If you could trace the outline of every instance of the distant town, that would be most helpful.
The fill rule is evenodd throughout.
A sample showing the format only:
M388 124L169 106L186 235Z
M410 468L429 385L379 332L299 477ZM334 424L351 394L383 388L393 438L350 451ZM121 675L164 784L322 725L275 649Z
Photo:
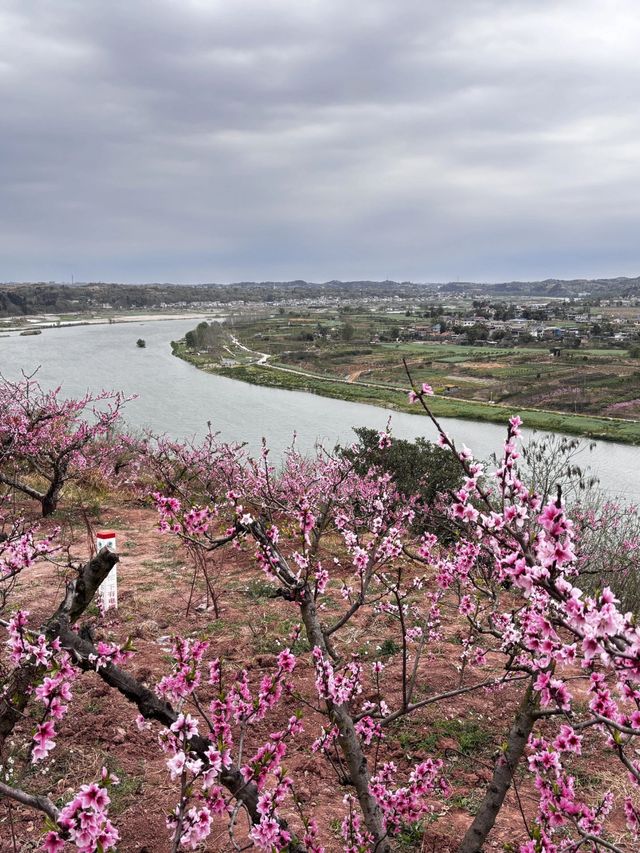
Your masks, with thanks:
M0 285L0 319L5 325L32 322L71 322L90 318L107 319L122 312L231 311L266 308L331 309L347 304L357 307L387 306L405 317L386 332L386 339L446 341L457 344L516 346L541 341L577 348L586 344L611 347L640 343L640 278L476 284L472 283L416 284L410 282L372 281L311 283L302 281L188 285L157 284L133 285L99 283L12 283Z

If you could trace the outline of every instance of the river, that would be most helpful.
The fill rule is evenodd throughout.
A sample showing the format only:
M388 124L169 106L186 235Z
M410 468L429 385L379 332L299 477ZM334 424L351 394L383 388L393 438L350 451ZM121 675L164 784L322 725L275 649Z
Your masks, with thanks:
M319 438L329 447L354 440L353 426L384 428L390 413L386 409L298 392L264 388L205 373L172 356L169 342L181 337L199 321L192 319L45 329L40 336L20 336L16 333L0 338L0 373L9 378L18 378L21 371L29 373L39 367L38 378L45 388L60 385L70 397L107 388L139 395L126 406L126 420L132 425L181 438L203 435L208 421L227 441L245 441L256 451L264 435L275 459L279 458L296 432L299 449L310 450ZM599 476L602 487L610 494L640 502L640 447L599 441L592 453L583 452L583 461ZM479 459L499 450L506 430L498 425L455 419L442 419L443 426L459 444L467 444ZM434 439L436 431L426 417L393 412L392 427L395 437L411 439L421 435ZM135 347L137 338L145 338L146 348Z

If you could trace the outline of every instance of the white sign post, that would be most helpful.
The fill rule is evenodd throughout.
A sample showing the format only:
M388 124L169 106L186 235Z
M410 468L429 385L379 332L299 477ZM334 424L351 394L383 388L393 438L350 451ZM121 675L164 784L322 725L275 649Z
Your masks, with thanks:
M101 609L103 612L111 608L118 609L117 570L117 565L114 565L107 577L99 587L97 593L101 603ZM112 531L97 532L96 539L96 547L98 553L103 547L107 547L110 551L116 552L116 533Z

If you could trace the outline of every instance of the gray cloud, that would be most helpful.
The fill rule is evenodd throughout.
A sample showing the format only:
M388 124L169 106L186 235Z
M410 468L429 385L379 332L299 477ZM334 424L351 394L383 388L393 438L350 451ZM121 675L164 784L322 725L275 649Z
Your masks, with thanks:
M83 0L7 0L0 9L0 279L66 279L217 281L257 278L329 278L490 279L639 273L640 265L640 111L640 17L635 0L459 0L449 3L426 0L253 0L178 0L96 3Z

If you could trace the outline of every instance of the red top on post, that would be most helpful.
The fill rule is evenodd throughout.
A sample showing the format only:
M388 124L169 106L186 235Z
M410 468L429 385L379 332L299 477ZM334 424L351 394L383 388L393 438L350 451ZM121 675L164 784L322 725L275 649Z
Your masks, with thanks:
M96 537L102 539L111 539L116 537L116 533L113 531L101 531L96 534Z

